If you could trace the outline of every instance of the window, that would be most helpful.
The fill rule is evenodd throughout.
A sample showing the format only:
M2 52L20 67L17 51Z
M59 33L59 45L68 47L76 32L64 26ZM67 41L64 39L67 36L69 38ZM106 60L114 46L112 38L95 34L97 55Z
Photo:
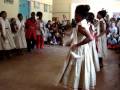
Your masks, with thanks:
M4 0L4 3L13 4L14 2L14 0Z
M39 9L40 9L40 2L38 2L34 1L34 8Z
M44 12L49 12L49 8L47 4L44 4Z
M44 12L47 12L52 13L52 5L44 4Z

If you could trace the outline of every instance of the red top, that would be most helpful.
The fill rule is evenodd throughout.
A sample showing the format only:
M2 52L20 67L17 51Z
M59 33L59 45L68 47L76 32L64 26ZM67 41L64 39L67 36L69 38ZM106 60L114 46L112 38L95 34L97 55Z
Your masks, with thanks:
M29 18L28 21L27 19L25 24L26 30L25 29L26 33L25 31L26 39L32 39L36 40L36 33L37 27L37 23L35 19Z

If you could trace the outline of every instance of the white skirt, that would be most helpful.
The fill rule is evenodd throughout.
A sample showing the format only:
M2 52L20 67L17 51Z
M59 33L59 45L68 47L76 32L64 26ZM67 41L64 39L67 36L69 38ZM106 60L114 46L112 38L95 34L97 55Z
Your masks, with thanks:
M107 45L106 34L104 34L104 35L98 38L98 55L99 57L103 57L103 58L107 56Z
M62 84L64 87L68 87L73 89L74 90L79 90L77 89L82 88L86 90L90 90L90 88L94 88L96 84L96 75L95 68L93 63L92 56L90 52L90 49L88 44L84 45L78 48L78 49L75 53L80 56L82 57L80 58L75 58L69 53L67 57L69 58L65 61L65 62L62 73L60 75L58 80L58 84Z
M3 50L9 50L17 48L16 47L14 42L13 35L9 30L6 30L6 40L3 40L2 38L2 42Z
M3 50L2 43L2 37L0 32L0 50Z
M22 31L17 32L14 37L15 44L17 49L27 48L27 45L25 36L25 32L21 30Z
M96 71L100 71L99 59L96 47L96 43L95 40L91 41L89 44L91 49L91 53L92 55L93 61Z

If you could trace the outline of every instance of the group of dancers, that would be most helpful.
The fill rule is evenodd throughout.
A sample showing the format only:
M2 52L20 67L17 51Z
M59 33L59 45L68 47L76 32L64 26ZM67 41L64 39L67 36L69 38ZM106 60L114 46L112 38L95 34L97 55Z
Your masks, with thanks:
M63 70L59 77L58 82L57 84L63 86L69 90L90 90L95 88L96 82L96 72L100 71L100 68L103 68L103 60L105 57L107 53L106 36L106 24L105 19L104 19L107 13L106 10L102 10L97 13L97 18L98 20L96 30L94 24L95 17L93 13L88 11L90 10L90 5L79 5L76 7L75 14L76 27L73 28L72 33L70 40L66 45L69 43L70 43L70 49L68 53L67 58L65 61L64 65Z

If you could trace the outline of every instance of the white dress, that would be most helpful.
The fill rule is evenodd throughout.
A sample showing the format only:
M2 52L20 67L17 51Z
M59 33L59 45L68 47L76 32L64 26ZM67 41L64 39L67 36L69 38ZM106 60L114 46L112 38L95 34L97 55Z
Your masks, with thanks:
M0 51L3 50L2 43L1 31L0 33Z
M100 71L100 68L98 55L96 47L96 43L95 38L89 43L91 49L91 53L93 58L93 61L96 71ZM94 25L93 25L89 23L88 22L88 26L91 27L91 28L93 32L94 34L95 32L95 30Z
M5 40L3 40L3 38L1 38L2 42L3 50L10 50L16 48L13 37L14 37L14 36L11 31L10 23L9 23L8 19L4 20L2 19L4 18L0 18L0 22L2 26L2 31L5 38Z
M25 23L23 19L21 22L18 20L16 21L18 28L18 29L16 33L15 32L15 37L14 38L15 44L17 49L27 48L27 45L25 35Z
M90 88L94 88L94 87L96 84L96 75L94 66L91 53L90 51L89 44L85 44L81 46L75 51L73 52L78 56L80 57L75 57L75 55L71 54L71 49L69 52L63 68L63 70L59 77L58 84L62 84L64 87L68 87L73 89L74 90L79 90L77 89L82 88L86 90L90 90ZM73 39L71 40L73 40L72 44L75 44L82 41L85 37L86 36L84 36L76 30L78 30L78 25L81 25L81 23L77 23L79 24L77 25L75 30L73 30L73 34L72 35Z
M3 50L2 43L2 35L1 37L2 28L0 28L0 51ZM0 22L0 27L2 27L1 23Z
M103 58L107 56L107 41L106 34L105 32L103 36L102 34L102 36L98 38L98 55L99 57L103 57ZM104 24L104 28L106 31L106 24L103 18L101 20L100 18L98 25L98 30L97 28L98 32L97 30L99 36L100 33L100 22L103 22Z

